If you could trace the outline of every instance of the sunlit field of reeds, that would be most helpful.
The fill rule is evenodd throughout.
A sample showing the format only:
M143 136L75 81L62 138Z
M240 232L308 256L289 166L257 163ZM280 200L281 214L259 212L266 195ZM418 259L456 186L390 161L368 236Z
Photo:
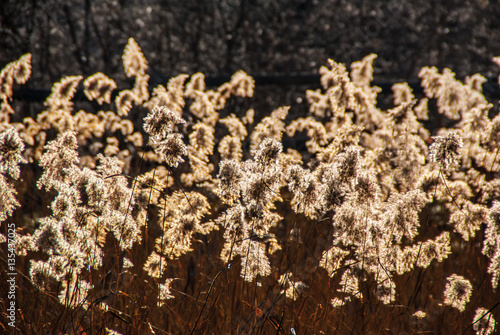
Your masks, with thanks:
M306 91L309 114L291 118L288 105L269 111L234 113L234 104L253 105L255 83L251 76L240 70L219 88L207 89L202 73L172 77L165 86L149 87L148 62L138 43L130 38L122 57L125 74L133 81L133 87L116 92L116 82L101 72L86 78L78 75L65 77L53 85L51 93L37 114L20 118L12 99L13 89L30 79L31 54L7 64L0 74L0 238L1 242L0 333L44 334L493 334L500 315L498 286L500 271L500 116L481 92L485 78L478 73L459 81L450 69L422 68L419 75L425 95L417 99L407 83L393 84L393 108L381 110L376 103L380 88L372 85L374 53L348 66L331 60L319 69L322 89ZM79 88L98 111L75 108L73 97ZM8 264L15 252L15 298L9 297ZM434 130L426 128L430 114L440 126ZM15 304L15 314L7 312L12 300Z

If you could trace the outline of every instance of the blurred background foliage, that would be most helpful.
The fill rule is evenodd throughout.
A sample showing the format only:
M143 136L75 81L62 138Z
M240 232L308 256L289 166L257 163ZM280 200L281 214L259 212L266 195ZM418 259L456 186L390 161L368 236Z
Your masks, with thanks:
M394 82L415 80L419 69L424 66L450 67L459 79L477 72L489 78L498 72L490 59L500 54L500 31L497 27L500 8L495 1L481 0L419 1L313 0L224 0L216 1L194 0L43 0L6 0L0 7L0 67L29 51L33 56L33 73L27 87L47 88L64 76L78 74L88 76L100 71L115 79L120 87L127 83L121 61L121 55L129 36L138 41L150 64L151 85L163 83L170 77L182 73L192 74L199 71L208 75L230 75L241 68L251 75L285 73L313 73L330 58L348 65L371 53L379 54L374 66L376 79ZM286 93L289 88L282 88L280 96ZM288 95L283 102L295 96Z

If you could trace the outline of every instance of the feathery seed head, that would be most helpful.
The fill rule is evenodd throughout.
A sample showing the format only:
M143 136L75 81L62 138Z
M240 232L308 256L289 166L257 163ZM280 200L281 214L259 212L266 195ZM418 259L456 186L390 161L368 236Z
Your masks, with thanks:
M460 156L459 150L463 144L463 140L458 134L453 132L450 132L445 135L433 137L435 141L431 146L429 155L432 162L437 162L442 168L447 169L454 165L458 160Z
M256 153L255 157L255 161L259 162L262 166L266 167L272 165L270 164L275 163L279 155L282 151L282 144L279 142L271 138L267 138L262 141L259 149Z
M472 291L472 286L468 280L463 277L456 274L453 274L447 278L447 282L444 293L444 304L451 306L457 309L462 312L465 310L466 305L469 301Z
M175 124L180 124L185 122L178 114L171 109L165 106L155 106L151 112L144 118L144 130L151 136L156 137L160 139L167 137L167 135L171 133Z

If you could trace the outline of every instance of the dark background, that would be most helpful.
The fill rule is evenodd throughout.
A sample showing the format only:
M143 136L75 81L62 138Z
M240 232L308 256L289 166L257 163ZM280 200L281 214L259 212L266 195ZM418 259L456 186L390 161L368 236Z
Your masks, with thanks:
M135 37L149 62L150 85L164 84L170 76L201 71L208 76L230 75L241 68L252 75L289 74L316 74L321 65L326 65L328 57L348 65L371 53L379 54L374 63L376 83L392 83L406 81L418 85L417 71L423 66L450 67L460 79L478 72L494 81L499 71L490 58L500 55L500 5L494 0L450 0L446 1L424 0L412 1L280 0L225 0L221 1L187 0L160 1L156 0L7 0L0 5L0 67L26 53L32 52L33 73L25 88L49 89L53 83L68 75L88 76L100 71L116 80L119 88L126 88L130 86L124 74L121 59L123 49L129 37ZM287 81L285 77L285 83L268 85L265 96L257 95L256 99L264 99L274 107L295 102L305 89L319 87L319 83Z

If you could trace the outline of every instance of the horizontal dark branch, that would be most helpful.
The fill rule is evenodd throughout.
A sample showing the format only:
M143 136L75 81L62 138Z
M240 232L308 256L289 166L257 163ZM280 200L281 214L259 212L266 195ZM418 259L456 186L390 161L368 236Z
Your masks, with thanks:
M320 75L314 74L273 74L269 75L252 75L257 86L296 86L307 85L309 89L313 89L320 88ZM45 89L19 88L14 90L13 100L32 102L38 102L45 101L50 94L51 90ZM483 92L486 97L490 99L500 99L500 89L496 78L489 78L483 85ZM230 76L218 75L220 76L207 76L204 81L208 87L216 87L221 85L226 82L230 81ZM391 87L396 82L380 82L374 81L372 85L380 87L383 94L391 94ZM408 83L416 95L424 94L419 82L415 81ZM82 89L78 89L73 100L78 101L87 101ZM156 80L163 84L168 83L168 77L156 76ZM114 98L121 89L113 91L113 98ZM151 92L154 86L149 87Z

